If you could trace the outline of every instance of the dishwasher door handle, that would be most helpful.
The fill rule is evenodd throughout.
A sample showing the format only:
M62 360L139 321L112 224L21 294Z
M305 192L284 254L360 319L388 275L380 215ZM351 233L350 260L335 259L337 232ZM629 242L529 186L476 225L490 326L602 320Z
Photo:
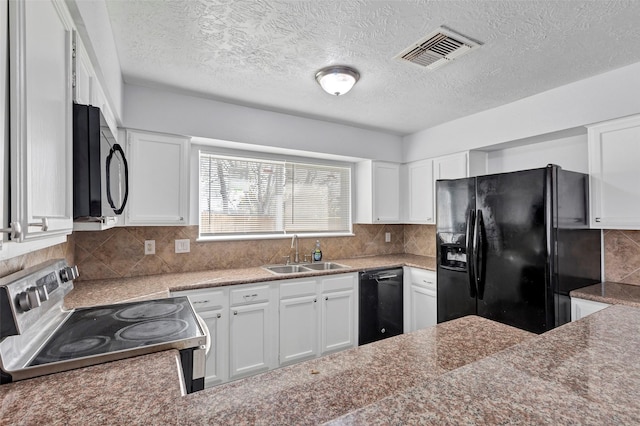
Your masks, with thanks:
M389 274L385 275L381 275L372 277L377 281L381 280L385 280L395 278L399 277L398 276L397 274Z

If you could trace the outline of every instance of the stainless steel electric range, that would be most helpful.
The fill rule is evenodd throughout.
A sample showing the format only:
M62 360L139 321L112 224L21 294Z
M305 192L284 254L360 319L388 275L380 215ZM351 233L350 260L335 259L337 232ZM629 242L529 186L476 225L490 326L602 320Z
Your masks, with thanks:
M107 362L169 349L179 349L184 379L185 391L190 393L204 388L205 361L209 337L204 322L200 320L187 297L177 297L130 303L117 304L67 310L63 308L64 297L73 287L73 281L78 275L77 268L68 266L64 260L53 260L0 279L0 382L5 383Z

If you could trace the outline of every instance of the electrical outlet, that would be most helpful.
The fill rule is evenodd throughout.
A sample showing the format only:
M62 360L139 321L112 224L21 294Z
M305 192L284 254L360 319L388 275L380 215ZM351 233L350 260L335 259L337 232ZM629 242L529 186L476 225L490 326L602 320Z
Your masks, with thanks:
M179 240L175 240L175 253L186 253L190 252L190 240L188 239L181 239Z
M155 240L145 240L144 246L145 250L145 255L151 255L155 254Z
M385 235L385 242L389 243L391 240L391 234L390 232L386 232Z

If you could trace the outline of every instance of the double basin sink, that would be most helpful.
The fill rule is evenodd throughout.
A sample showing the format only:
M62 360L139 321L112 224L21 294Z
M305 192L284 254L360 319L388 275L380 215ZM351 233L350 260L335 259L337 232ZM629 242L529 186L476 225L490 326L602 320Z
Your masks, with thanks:
M318 271L337 270L350 268L348 266L330 262L319 262L315 263L292 264L286 265L271 265L263 266L263 268L275 274L286 274L314 272Z

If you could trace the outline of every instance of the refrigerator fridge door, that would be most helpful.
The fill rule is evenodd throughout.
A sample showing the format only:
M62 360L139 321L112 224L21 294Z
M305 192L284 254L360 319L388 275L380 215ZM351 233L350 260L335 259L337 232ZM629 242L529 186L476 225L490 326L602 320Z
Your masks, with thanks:
M438 180L436 186L437 208L436 212L437 234L436 238L437 264L437 309L438 323L476 313L476 283L471 253L475 219L475 178L451 180Z
M548 193L546 177L549 169L537 169L524 171L478 177L476 191L477 223L474 261L479 272L477 284L478 290L477 315L533 332L540 333L554 327L549 322L553 317L553 292L549 290L547 269L549 253L548 244L547 220L549 213L545 210L548 206L545 200Z

